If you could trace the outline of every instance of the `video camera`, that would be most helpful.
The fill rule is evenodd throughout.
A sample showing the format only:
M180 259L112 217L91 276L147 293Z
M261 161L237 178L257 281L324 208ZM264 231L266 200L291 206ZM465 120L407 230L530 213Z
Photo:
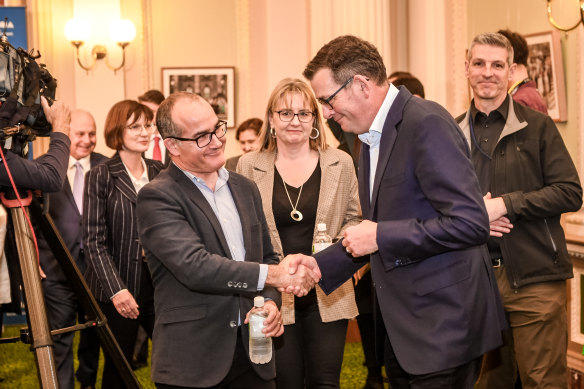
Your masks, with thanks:
M5 32L0 38L0 146L23 157L28 153L27 144L38 136L43 137L51 135L52 127L45 117L41 104L40 97L45 96L50 104L54 101L57 84L56 79L49 73L44 64L39 64L36 60L41 57L38 51L36 55L21 48L16 49L8 42Z

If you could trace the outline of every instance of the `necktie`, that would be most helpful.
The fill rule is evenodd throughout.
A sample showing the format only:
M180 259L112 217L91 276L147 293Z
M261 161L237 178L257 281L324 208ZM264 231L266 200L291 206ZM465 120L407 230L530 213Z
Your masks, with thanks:
M79 211L81 215L83 211L83 197L84 175L83 168L80 162L78 160L75 164L76 170L74 179L73 190L73 195Z
M160 137L159 136L155 136L154 139L153 151L152 158L153 160L160 161L162 162L162 158L161 151L159 144Z

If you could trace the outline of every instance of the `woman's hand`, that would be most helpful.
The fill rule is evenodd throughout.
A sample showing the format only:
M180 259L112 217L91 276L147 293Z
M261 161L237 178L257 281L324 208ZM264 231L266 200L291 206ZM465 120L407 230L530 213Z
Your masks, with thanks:
M124 289L121 291L112 298L112 301L116 309L120 315L126 318L131 319L137 319L139 315L139 307L131 293L126 289Z

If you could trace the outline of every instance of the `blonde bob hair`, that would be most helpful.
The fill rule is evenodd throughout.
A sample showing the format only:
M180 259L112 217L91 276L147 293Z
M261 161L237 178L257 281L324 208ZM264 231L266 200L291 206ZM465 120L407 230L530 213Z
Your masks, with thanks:
M327 148L324 121L320 107L310 86L305 82L299 79L289 78L285 78L279 82L272 92L267 105L265 119L259 137L261 139L262 151L277 151L277 145L276 139L271 133L271 129L270 120L275 113L276 108L279 103L285 101L289 105L292 95L297 94L301 95L308 104L315 115L312 127L318 130L319 136L314 139L309 140L310 149L323 151Z

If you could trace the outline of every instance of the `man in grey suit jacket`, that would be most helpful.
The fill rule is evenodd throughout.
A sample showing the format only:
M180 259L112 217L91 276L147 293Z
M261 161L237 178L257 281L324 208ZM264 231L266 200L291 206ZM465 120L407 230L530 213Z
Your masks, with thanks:
M359 192L364 222L346 229L344 239L317 258L323 276L322 289L330 290L355 272L361 264L353 264L352 257L369 256L373 281L385 329L379 339L384 347L385 364L392 388L473 388L478 372L481 355L499 345L504 320L485 244L489 236L489 219L465 141L453 118L438 104L412 96L404 87L397 88L388 83L383 60L374 45L353 36L341 36L320 49L304 71L322 105L325 117L334 119L346 131L358 134L363 143L359 165Z
M50 214L60 234L81 272L85 272L86 266L82 245L81 214L83 205L76 203L83 198L75 199L73 191L78 184L83 189L83 181L76 183L77 162L85 174L90 168L108 159L104 155L93 152L96 144L96 128L94 119L90 113L82 110L74 110L71 114L71 127L69 135L71 142L67 179L59 192L47 194ZM38 236L40 266L46 276L42 283L46 302L47 314L52 330L76 325L76 321L85 322L84 313L79 304L76 295L44 238ZM77 376L82 388L95 386L99 356L99 341L94 329L80 331L80 341L78 351L79 366L77 370ZM54 336L54 351L60 388L74 388L73 361L73 332Z
M137 206L138 228L154 284L156 318L153 336L152 377L158 388L207 387L218 385L227 388L232 387L275 388L275 360L263 365L254 364L249 361L247 314L252 307L254 295L262 295L268 299L265 306L269 311L264 332L268 336L278 336L284 333L279 310L281 297L276 288L294 287L296 294L305 295L320 275L312 258L303 256L305 262L315 270L300 265L294 275L289 274L288 264L291 260L302 261L302 256L287 257L278 265L278 256L273 249L258 190L253 182L224 168L224 155L226 123L219 120L210 105L200 96L183 92L170 95L160 106L157 115L157 125L172 159L170 166L139 192Z

